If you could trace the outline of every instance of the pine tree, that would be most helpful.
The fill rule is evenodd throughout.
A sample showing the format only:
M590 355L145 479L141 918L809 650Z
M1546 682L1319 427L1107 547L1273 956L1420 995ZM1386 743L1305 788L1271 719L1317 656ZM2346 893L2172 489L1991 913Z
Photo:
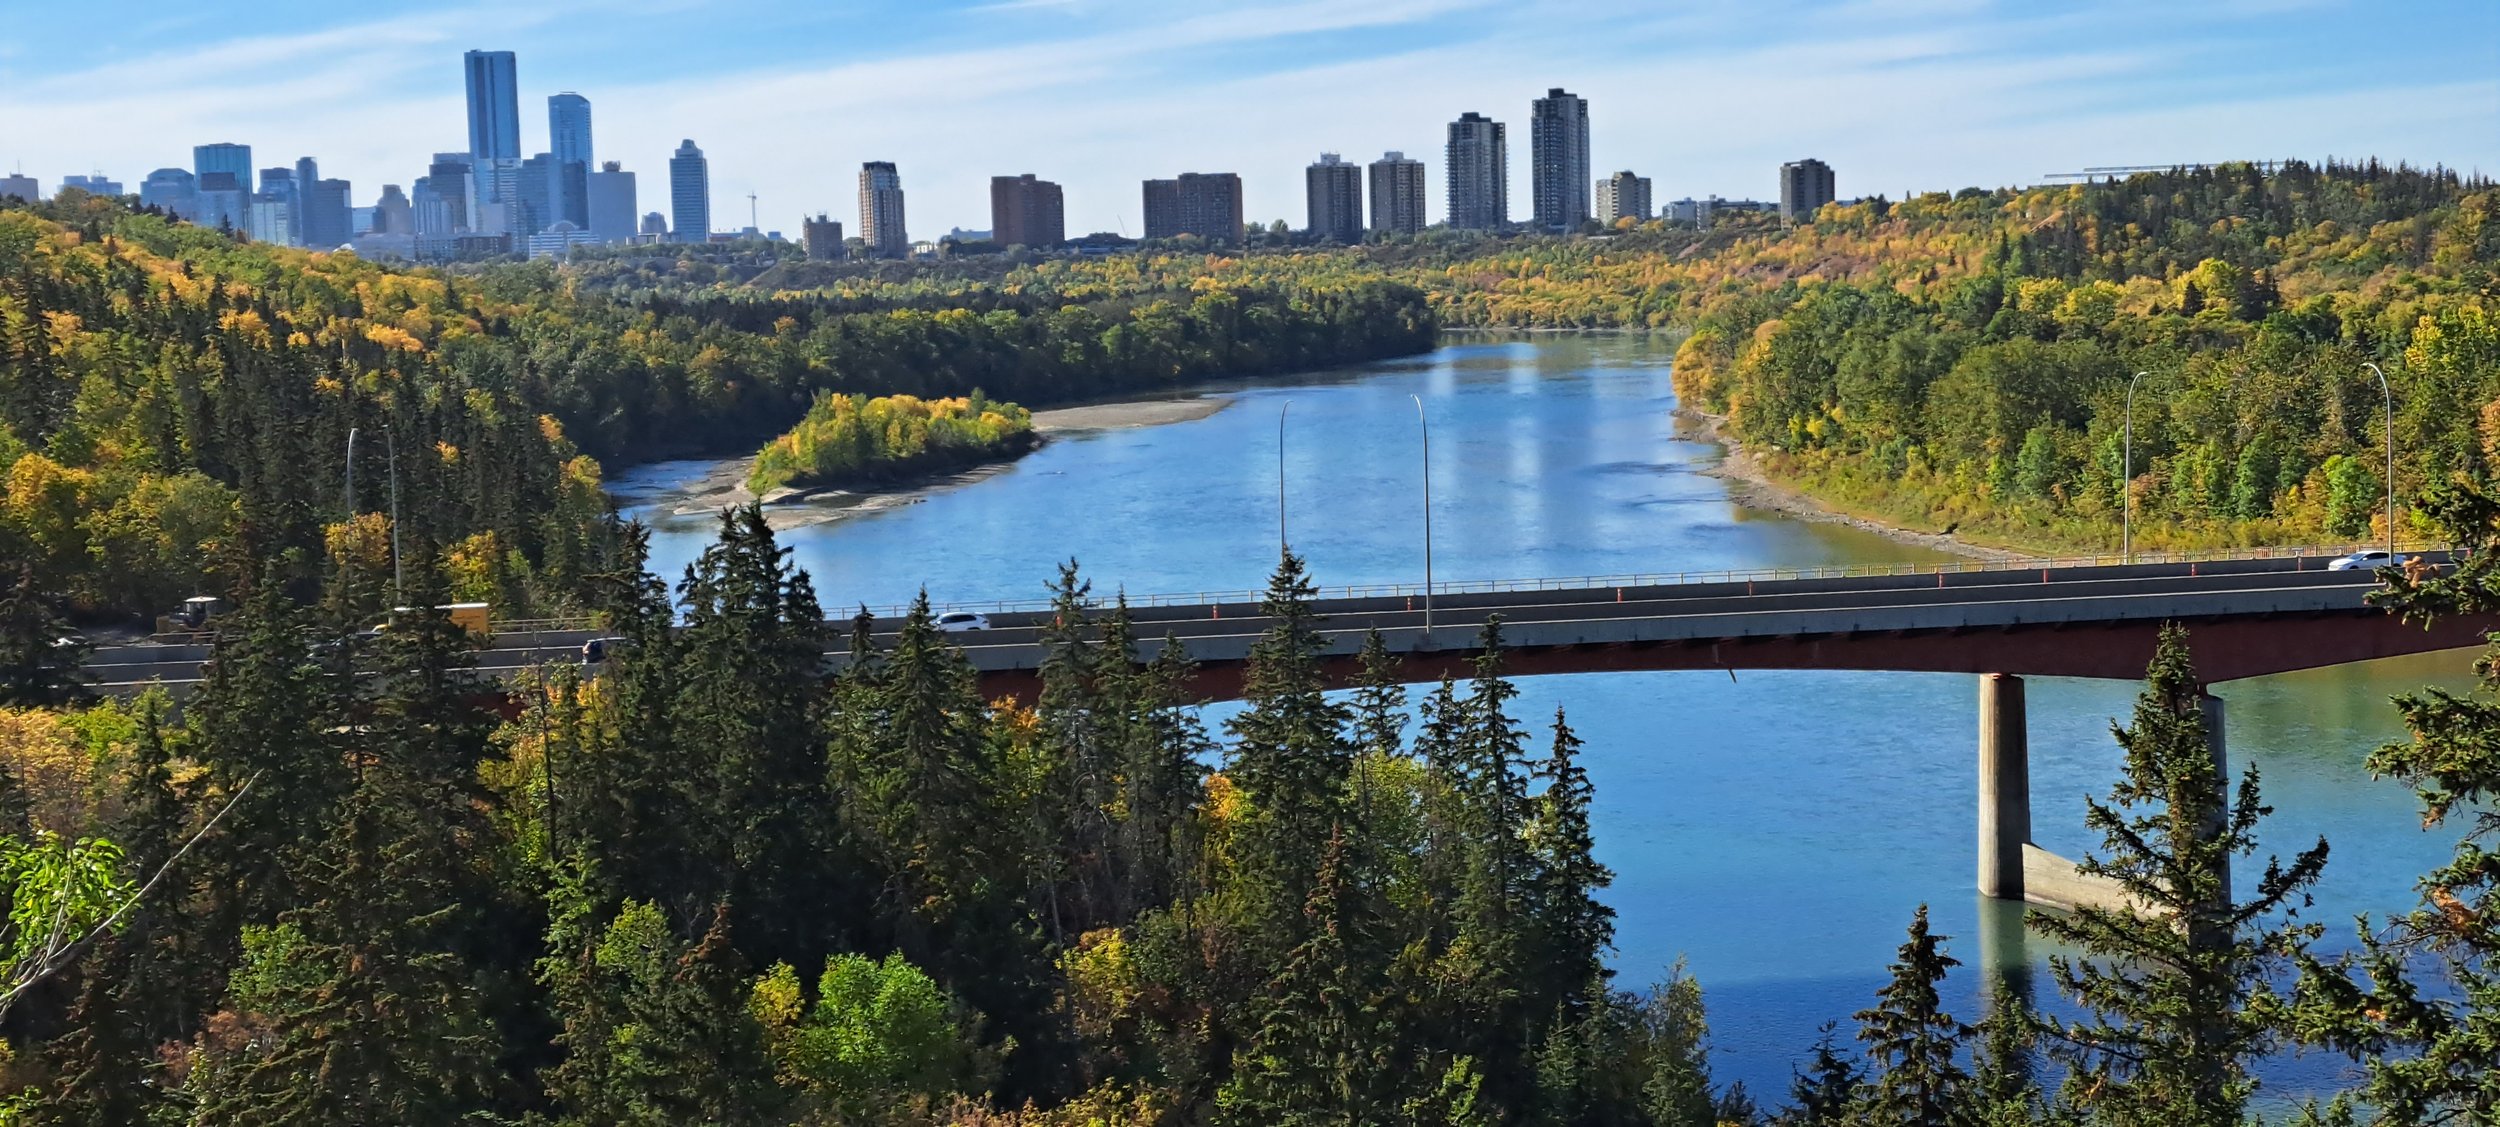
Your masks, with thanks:
M1364 945L1347 934L1355 927L1344 864L1345 838L1340 831L1331 833L1304 912L1306 938L1290 952L1265 991L1258 1026L1237 1060L1234 1077L1217 1099L1224 1121L1245 1125L1363 1125L1380 1120L1373 1089L1382 1073L1379 1057L1384 1040L1351 953Z
M1926 906L1921 904L1909 928L1909 936L1891 969L1892 981L1879 992L1879 1006L1854 1015L1860 1024L1859 1040L1866 1042L1875 1073L1863 1100L1862 1115L1869 1127L1951 1127L1966 1122L1969 1078L1956 1062L1960 1047L1972 1031L1943 1011L1937 988L1951 967L1961 965L1942 950L1943 937L1930 933Z
M2252 769L2231 799L2211 744L2184 630L2165 627L2131 726L2114 730L2125 753L2124 773L2107 803L2088 801L2086 823L2104 835L2107 857L2086 856L2081 871L2115 880L2132 902L2120 907L2086 906L2069 916L2033 915L2032 926L2095 957L2089 962L2054 955L2050 965L2062 988L2093 1016L2054 1024L2053 1053L2067 1064L2076 1103L2097 1115L2123 1121L2176 1123L2186 1127L2240 1123L2255 1085L2246 1066L2282 1043L2284 1018L2269 980L2313 938L2316 928L2291 921L2327 859L2324 840L2286 865L2270 859L2251 899L2234 902L2228 890L2231 857L2255 852L2254 825L2265 813Z
M2403 779L2415 787L2426 826L2465 823L2452 860L2422 878L2423 906L2396 919L2384 935L2360 924L2358 955L2333 962L2304 957L2296 1007L2302 1039L2343 1052L2366 1065L2366 1079L2355 1094L2389 1127L2500 1121L2500 987L2500 822L2500 645L2493 646L2476 663L2480 684L2470 696L2432 688L2396 700L2412 738L2377 749L2368 762L2372 774ZM2478 485L2461 482L2431 489L2420 505L2445 540L2467 550L2453 567L2420 574L2398 574L2377 601L2414 619L2487 614L2500 607L2500 502Z
M1362 671L1362 681L1353 696L1354 740L1356 747L1366 755L1395 756L1401 751L1407 718L1405 712L1406 690L1397 677L1395 657L1387 650L1382 634L1375 628L1367 632L1358 660Z
M0 706L43 706L64 704L84 698L88 692L79 677L88 647L76 638L37 588L32 565L21 563L0 588Z
M1119 768L1116 758L1129 654L1091 638L1090 588L1072 561L1062 565L1052 591L1052 619L1040 634L1045 655L1039 671L1042 685L1037 703L1042 725L1040 790L1044 798L1030 814L1043 847L1031 850L1040 866L1037 881L1050 936L1055 942L1124 917L1115 907L1123 901L1114 869L1115 810ZM1061 886L1066 885L1068 903L1062 903Z
M677 938L654 904L629 901L603 926L596 921L578 873L558 884L547 957L541 961L541 982L549 988L564 1025L560 1038L567 1055L547 1074L548 1092L564 1110L564 1123L590 1127L667 1127L678 1123L767 1124L781 1102L765 1058L762 1031L745 1002L743 967L727 934L729 914L716 907L702 936L691 944Z
M1701 988L1678 964L1665 982L1654 987L1639 1008L1642 1044L1637 1060L1642 1073L1641 1103L1648 1120L1657 1127L1713 1127L1717 1120L1717 1103L1713 1095L1707 1047L1707 1023Z
M1319 659L1324 646L1311 605L1316 594L1299 557L1285 553L1260 608L1271 624L1251 651L1245 685L1246 708L1228 723L1235 737L1226 772L1252 808L1239 861L1258 893L1266 926L1258 929L1290 946L1301 941L1299 913L1332 828L1343 823L1352 750L1346 738L1347 710L1327 698Z
M1992 993L1989 1016L1979 1024L1972 1058L1970 1091L1977 1127L2026 1127L2043 1116L2042 1094L2035 1080L2031 1057L2037 1037L2037 1022L2022 994L2009 981L1999 980Z
M1836 1045L1834 1024L1827 1022L1822 1026L1805 1070L1794 1073L1790 1090L1791 1108L1779 1121L1789 1127L1845 1127L1863 1095L1864 1079L1859 1063Z
M1577 757L1581 742L1557 707L1550 753L1538 770L1546 785L1537 799L1532 866L1534 884L1532 890L1544 951L1535 961L1550 984L1548 989L1578 1013L1590 998L1601 998L1612 971L1604 965L1603 954L1612 947L1614 910L1598 899L1597 893L1611 884L1612 871L1595 859L1590 812L1594 791Z

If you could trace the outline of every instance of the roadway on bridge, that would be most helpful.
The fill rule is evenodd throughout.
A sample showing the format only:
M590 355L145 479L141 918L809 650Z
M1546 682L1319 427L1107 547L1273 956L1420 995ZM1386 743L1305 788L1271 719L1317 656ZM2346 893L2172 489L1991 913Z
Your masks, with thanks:
M1351 654L1368 631L1378 628L1394 651L1409 654L1470 650L1485 620L1499 614L1510 645L1541 647L1713 642L1759 638L2080 625L2179 619L2359 613L2377 580L2369 571L2328 571L2326 557L2287 557L2169 564L1927 571L1817 578L1729 580L1618 586L1604 583L1436 595L1429 630L1420 594L1321 600L1317 607L1330 653ZM1142 655L1150 659L1169 637L1200 662L1239 662L1270 623L1247 600L1133 607L1131 614ZM142 644L99 648L88 663L90 682L106 692L128 693L158 682L179 691L198 681L209 647ZM1044 610L1003 610L987 615L991 628L948 635L984 674L1038 669L1049 612ZM477 657L480 669L501 676L546 662L576 662L594 630L501 635ZM831 668L848 662L848 622L828 623ZM890 646L896 621L879 619L875 640Z

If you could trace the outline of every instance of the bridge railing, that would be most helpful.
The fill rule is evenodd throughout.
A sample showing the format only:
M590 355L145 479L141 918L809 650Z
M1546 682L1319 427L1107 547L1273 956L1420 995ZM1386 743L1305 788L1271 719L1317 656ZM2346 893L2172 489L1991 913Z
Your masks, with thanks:
M2081 555L1973 559L1934 563L1899 563L1705 570L1486 580L1438 580L1430 586L1434 595L1520 593L1732 583L2055 570L2072 568L2335 557L2384 546L2384 542L2282 546L2163 552L2139 551L2129 557L2116 552ZM1254 604L1265 598L1265 591L1233 589L1127 596L1132 608ZM1422 582L1392 582L1318 588L1319 600L1421 598L1426 592ZM1046 612L1053 606L1048 599L964 600L933 605L934 610L990 614ZM908 605L867 606L867 611L878 619L900 618L909 612ZM2419 542L2399 544L2400 553L2446 550L2446 545ZM1111 599L1095 598L1091 605L1108 608Z

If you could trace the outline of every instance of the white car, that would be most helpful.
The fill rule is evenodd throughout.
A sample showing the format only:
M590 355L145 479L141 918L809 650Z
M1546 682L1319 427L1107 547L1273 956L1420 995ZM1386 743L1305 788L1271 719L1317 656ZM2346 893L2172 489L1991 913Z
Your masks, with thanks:
M2375 570L2387 567L2403 567L2407 562L2407 557L2392 554L2382 549L2370 549L2357 552L2331 561L2328 565L2329 571L2362 570Z
M990 623L984 614L962 611L950 611L939 614L935 621L936 628L942 632L958 632L983 631L991 629Z

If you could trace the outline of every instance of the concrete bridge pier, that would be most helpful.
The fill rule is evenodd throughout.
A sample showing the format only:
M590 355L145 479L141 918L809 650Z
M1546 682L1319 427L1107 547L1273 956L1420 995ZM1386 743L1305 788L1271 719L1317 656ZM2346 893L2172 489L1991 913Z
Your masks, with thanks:
M2019 676L1990 672L1979 677L1978 804L1978 890L1987 897L2019 901L2026 898L2024 849L2031 841L2030 795L2024 682Z
M2073 863L2033 844L2028 763L2027 718L2023 678L2013 675L1994 673L1980 675L1978 721L1978 888L1983 897L2028 902L2069 910L2082 906L2125 907L2133 902L2114 880L2078 873ZM2221 804L2207 832L2222 833L2233 791L2227 756L2224 701L2208 692L2201 694L2201 710L2208 746L2216 767ZM2227 873L2220 897L2228 902L2231 888Z

